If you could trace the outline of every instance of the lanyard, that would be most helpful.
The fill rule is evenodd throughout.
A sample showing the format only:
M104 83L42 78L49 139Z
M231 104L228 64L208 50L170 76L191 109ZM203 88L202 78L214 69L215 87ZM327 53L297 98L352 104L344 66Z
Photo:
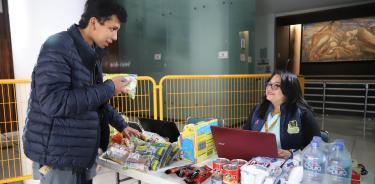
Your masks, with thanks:
M265 123L265 132L267 132L267 133L271 130L276 126L277 122L278 121L280 117L280 113L276 114L275 115L271 117L271 113L269 113L267 120ZM270 120L271 124L269 128L268 124L268 120Z

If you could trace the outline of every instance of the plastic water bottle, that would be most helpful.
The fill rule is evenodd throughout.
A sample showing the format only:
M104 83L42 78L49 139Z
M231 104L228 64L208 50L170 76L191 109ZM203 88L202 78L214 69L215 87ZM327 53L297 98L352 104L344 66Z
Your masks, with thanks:
M326 176L326 180L328 183L341 184L349 184L350 182L352 171L352 162L350 154L346 151L344 143L345 142L341 139L336 139L333 147L333 151L328 155L327 163Z
M323 141L320 136L313 136L313 139L312 140L318 141L320 144L320 148L323 149L322 147L324 146L320 143L323 143ZM311 147L311 143L314 141L312 141L302 150L304 151L310 148Z
M313 137L313 139L310 144L309 147L305 148L302 154L303 154L302 162L303 164L303 183L314 184L312 183L317 183L322 184L324 178L326 161L326 157L324 153L322 152L321 147L321 139L318 137Z

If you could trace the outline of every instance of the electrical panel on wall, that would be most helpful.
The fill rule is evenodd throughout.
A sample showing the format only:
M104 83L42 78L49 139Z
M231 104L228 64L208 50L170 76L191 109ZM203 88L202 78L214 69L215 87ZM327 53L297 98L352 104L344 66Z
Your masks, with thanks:
M240 33L239 31L240 48L240 61L242 62L246 62L251 63L251 56L249 54L249 31L241 31Z

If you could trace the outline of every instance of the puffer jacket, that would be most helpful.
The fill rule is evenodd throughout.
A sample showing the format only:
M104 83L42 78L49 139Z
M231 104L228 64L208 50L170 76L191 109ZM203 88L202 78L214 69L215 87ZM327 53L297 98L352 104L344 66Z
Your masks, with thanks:
M91 167L95 160L100 143L101 141L104 149L108 143L108 121L118 130L121 131L127 126L124 121L114 108L107 104L108 100L115 95L115 87L113 81L109 80L102 82L102 75L101 62L103 50L99 48L92 48L85 42L76 25L72 25L67 31L61 32L51 36L47 40L43 45L40 52L37 63L33 70L30 96L26 121L23 137L24 145L24 151L27 157L39 164L63 168L67 167L72 168L87 168ZM101 138L100 133L106 138Z
M312 112L309 109L297 107L295 110L290 111L286 104L281 105L280 130L280 140L282 149L302 149L309 144L313 136L320 136L320 127L316 122ZM265 112L265 117L258 117L259 113L260 107L259 105L255 107L248 118L247 122L242 129L248 130L261 131L265 123L266 118L269 113L273 111L273 106L270 104L266 113ZM288 130L291 123L296 126L294 130L299 130L297 131L292 131Z

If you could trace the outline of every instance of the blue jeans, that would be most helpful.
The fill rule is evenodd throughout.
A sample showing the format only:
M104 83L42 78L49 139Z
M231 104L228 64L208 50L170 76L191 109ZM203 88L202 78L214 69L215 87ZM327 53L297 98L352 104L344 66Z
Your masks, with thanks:
M73 184L77 183L77 176L73 171L71 168L66 168L62 169L58 168L54 168L47 173L43 175L43 174L39 172L40 164L35 162L34 161L32 165L33 171L33 179L38 180L40 180L40 184ZM91 183L91 181L96 174L96 162L91 168L86 170L86 177L87 183Z

